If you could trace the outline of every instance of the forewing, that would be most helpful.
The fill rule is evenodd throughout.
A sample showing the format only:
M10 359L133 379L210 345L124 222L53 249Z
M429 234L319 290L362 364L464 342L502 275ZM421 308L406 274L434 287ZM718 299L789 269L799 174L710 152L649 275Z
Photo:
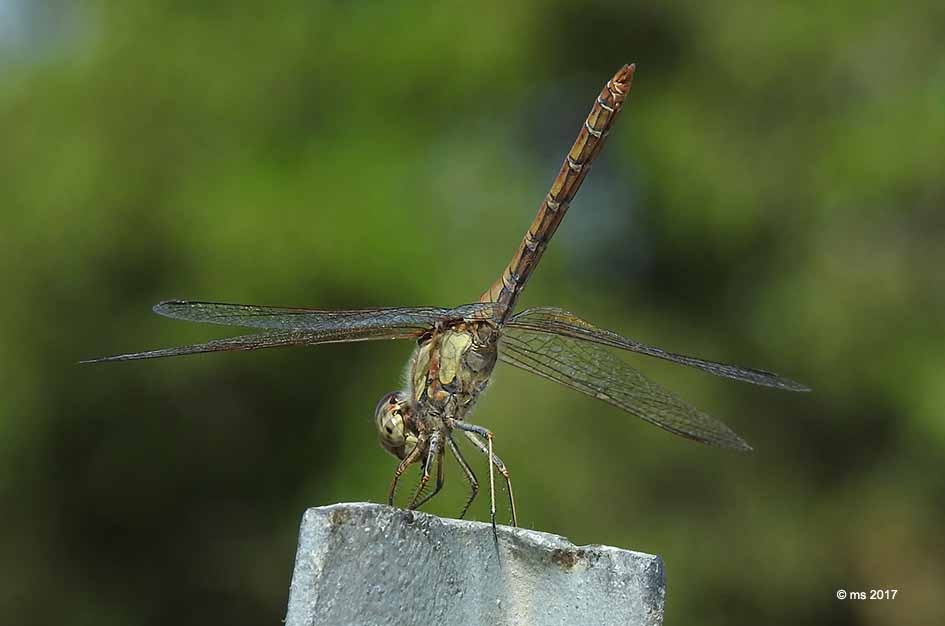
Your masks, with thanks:
M507 324L507 328L517 328L539 333L554 334L631 351L699 369L717 376L790 391L810 391L809 387L771 372L710 361L670 352L629 339L611 331L599 328L563 310L549 307L541 307L526 310L514 316Z
M162 349L90 359L81 363L138 360L219 351L245 351L274 347L387 339L406 339L415 338L430 330L438 321L493 317L496 308L490 303L466 305L452 309L432 307L398 307L336 311L295 308L287 308L191 301L166 301L155 306L154 311L164 316L182 320L236 326L273 329L273 332L254 335L245 335L174 348Z
M513 326L505 329L502 335L499 356L504 362L529 371L621 408L672 433L711 445L750 451L750 446L726 425L686 403L619 359L602 344L579 340L565 335L533 331Z
M435 307L394 307L345 310L325 310L306 308L275 307L195 301L172 300L160 303L153 308L154 312L173 319L241 327L338 333L374 330L383 328L425 330L444 317L457 316L470 316L479 311L492 311L493 304L474 304L451 309Z

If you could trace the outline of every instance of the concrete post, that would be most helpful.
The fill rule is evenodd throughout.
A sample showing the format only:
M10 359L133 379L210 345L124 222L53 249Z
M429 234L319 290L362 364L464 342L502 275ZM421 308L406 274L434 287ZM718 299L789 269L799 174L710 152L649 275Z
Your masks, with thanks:
M308 509L303 517L286 621L286 626L366 626L583 625L660 626L663 616L665 584L662 560L657 556L597 545L578 547L558 535L499 526L497 552L490 524L449 519L367 503L352 503Z

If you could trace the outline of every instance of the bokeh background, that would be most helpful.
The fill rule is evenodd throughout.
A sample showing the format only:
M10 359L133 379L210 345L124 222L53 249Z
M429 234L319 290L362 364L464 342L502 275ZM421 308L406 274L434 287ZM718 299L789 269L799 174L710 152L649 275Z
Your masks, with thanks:
M523 526L566 535L576 543L604 543L661 554L668 572L667 624L933 624L943 619L945 577L945 11L941 2L886 3L618 2L389 3L0 0L0 499L0 622L7 624L275 624L284 615L300 516L306 507L344 501L383 501L394 462L377 444L371 415L378 396L399 386L410 343L364 343L80 367L79 358L201 341L226 331L160 319L148 310L159 299L184 298L335 308L468 302L493 280L515 248L601 85L625 61L639 64L629 105L523 298L522 305L555 304L639 340L704 357L771 369L812 385L811 395L759 389L627 355L651 376L728 423L756 447L751 455L711 449L672 436L603 404L502 365L475 418L496 432L499 451L512 468ZM453 480L427 510L453 517L466 493L453 467ZM899 589L896 600L839 602L838 590ZM472 516L487 519L486 498L480 498Z

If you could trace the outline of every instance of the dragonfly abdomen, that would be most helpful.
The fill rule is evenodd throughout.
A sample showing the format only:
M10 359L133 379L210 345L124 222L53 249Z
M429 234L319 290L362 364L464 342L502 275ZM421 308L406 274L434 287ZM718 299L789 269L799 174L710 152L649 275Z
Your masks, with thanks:
M600 151L610 128L618 115L629 92L635 67L631 64L623 67L607 82L596 100L548 193L542 202L536 216L511 260L499 277L480 297L480 302L496 302L507 306L501 322L511 314L518 296L536 267L550 240L567 211L568 207L586 176L592 162Z

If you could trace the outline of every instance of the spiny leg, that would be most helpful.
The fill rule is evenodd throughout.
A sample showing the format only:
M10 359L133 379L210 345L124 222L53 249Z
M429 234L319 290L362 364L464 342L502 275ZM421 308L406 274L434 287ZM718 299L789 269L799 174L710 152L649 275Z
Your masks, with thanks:
M388 502L389 506L394 506L395 493L400 478L409 466L418 460L425 443L425 436L421 434L415 446L400 463L396 470L389 489Z
M433 431L429 438L429 446L424 464L420 482L416 491L407 508L412 510L417 508L417 503L424 488L429 481L431 465L439 453L439 431Z
M474 433L479 434L487 439L488 458L492 461L494 460L493 447L493 434L488 430L484 428L457 420L451 420L450 425L467 433ZM489 469L490 497L490 512L494 535L496 532L496 512L495 497L494 474L494 462L489 462Z
M463 456L459 448L453 439L450 433L446 433L446 440L447 446L456 459L462 469L470 487L470 495L459 516L459 520L463 518L477 495L479 486L477 478Z
M444 483L444 455L445 449L439 446L435 463L437 464L436 481L435 486L433 491L420 499L416 504L415 508L419 508L428 501L438 494L442 488Z
M503 476L507 485L512 521L512 525L517 527L517 516L513 492L511 483L509 470L498 456L489 452L489 447L478 438L479 433L475 431L465 431L464 433L469 440L481 451L485 454L491 455L492 461Z

